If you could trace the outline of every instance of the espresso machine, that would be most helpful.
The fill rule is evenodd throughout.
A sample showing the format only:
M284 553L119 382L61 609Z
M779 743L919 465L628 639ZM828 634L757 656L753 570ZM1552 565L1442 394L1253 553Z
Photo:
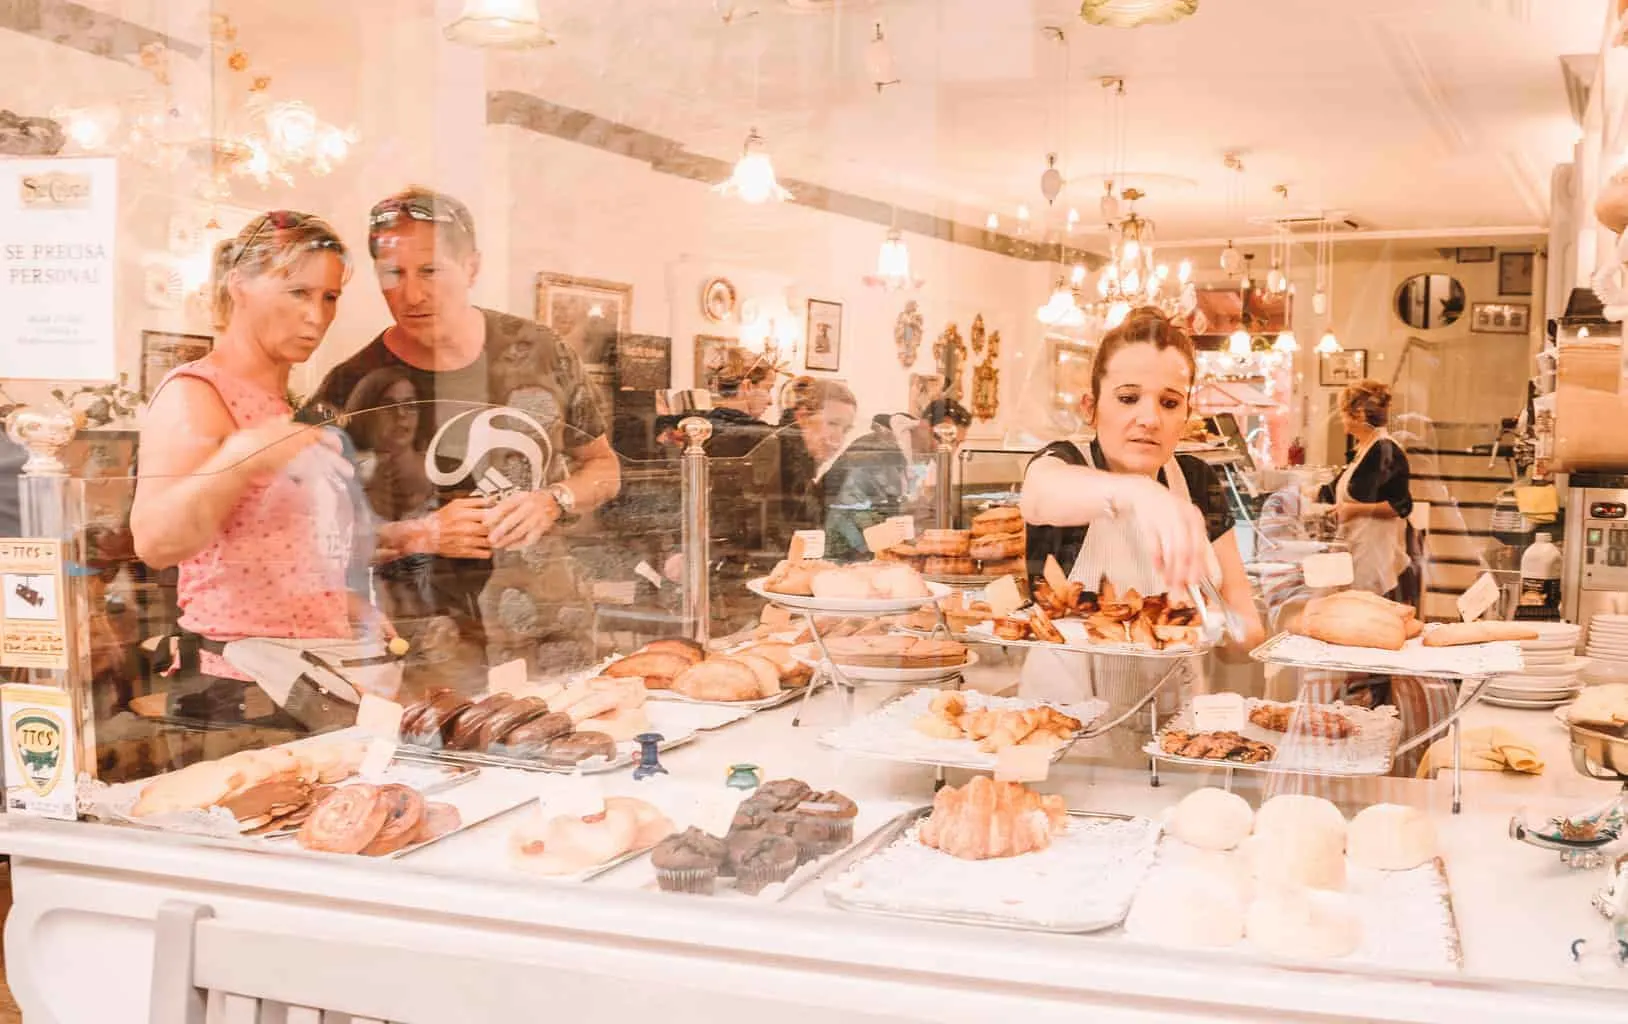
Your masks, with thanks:
M1578 471L1569 474L1562 559L1562 612L1564 619L1579 624L1586 631L1592 616L1601 613L1628 613L1628 473Z

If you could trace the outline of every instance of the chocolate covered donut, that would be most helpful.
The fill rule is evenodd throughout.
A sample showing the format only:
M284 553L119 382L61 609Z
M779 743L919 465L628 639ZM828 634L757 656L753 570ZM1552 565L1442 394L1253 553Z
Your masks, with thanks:
M446 742L447 750L472 750L485 749L481 741L483 728L493 716L514 703L516 699L510 694L493 694L483 699L459 716Z
M514 701L497 711L488 718L481 729L478 749L489 751L506 742L507 736L518 727L549 713L549 707L545 701L536 697L526 697Z

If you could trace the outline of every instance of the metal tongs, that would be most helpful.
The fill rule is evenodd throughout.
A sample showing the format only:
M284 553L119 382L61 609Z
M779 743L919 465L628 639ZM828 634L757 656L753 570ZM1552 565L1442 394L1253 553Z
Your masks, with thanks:
M1234 640L1242 642L1246 635L1244 624L1241 619L1225 602L1211 579L1204 577L1201 581L1189 585L1188 594L1197 609L1201 621L1206 642L1212 645L1219 643L1224 636L1231 636ZM1219 614L1213 613L1209 605L1212 599Z

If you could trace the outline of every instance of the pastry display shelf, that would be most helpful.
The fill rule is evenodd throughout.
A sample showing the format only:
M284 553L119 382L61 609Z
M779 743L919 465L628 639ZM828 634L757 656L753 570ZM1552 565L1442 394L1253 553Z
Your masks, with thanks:
M1450 737L1453 753L1452 774L1452 813L1461 814L1463 790L1463 758L1461 721L1465 713L1480 700L1493 675L1443 671L1437 669L1387 668L1335 660L1316 662L1281 657L1273 651L1291 634L1279 633L1251 652L1251 657L1265 664L1286 667L1379 676L1411 676L1459 683L1459 694L1453 711L1426 729L1399 744L1393 756L1399 757L1446 734Z
M1156 730L1145 751L1150 758L1156 786L1159 762L1203 768L1224 767L1224 787L1230 791L1235 771L1244 771L1335 778L1354 778L1388 775L1393 769L1401 728L1397 715L1371 709L1322 704L1305 704L1306 708L1343 716L1356 728L1350 736L1338 740L1273 732L1247 720L1240 731L1244 738L1273 745L1274 756L1264 761L1248 762L1219 758L1205 758L1167 753L1161 746L1166 731L1173 729L1191 731L1192 714L1190 705L1165 722L1162 729ZM1282 703L1246 699L1246 715L1260 705Z

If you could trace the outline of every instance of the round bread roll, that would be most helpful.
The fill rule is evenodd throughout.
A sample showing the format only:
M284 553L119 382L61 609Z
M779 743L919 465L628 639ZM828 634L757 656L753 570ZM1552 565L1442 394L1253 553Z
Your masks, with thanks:
M1308 888L1336 891L1342 890L1346 883L1346 860L1344 856L1344 837L1325 827L1313 827L1307 829L1254 835L1241 846L1249 860L1254 877L1263 887L1285 883Z
M1342 894L1312 891L1290 887L1275 887L1265 891L1250 905L1245 918L1245 934L1263 953L1293 959L1344 957L1356 951L1362 939L1361 926L1349 899Z
M897 564L883 566L873 573L871 584L878 598L913 598L930 596L931 591L918 573L908 565Z
M930 556L924 560L923 571L930 575L948 576L965 575L972 575L976 569L973 559L969 557L955 556Z
M811 587L812 596L829 600L868 600L873 596L871 581L868 575L844 569L822 571L813 577Z
M1358 813L1351 822L1347 838L1347 851L1352 863L1359 867L1389 871L1402 871L1412 869L1428 862L1436 856L1437 846L1435 829L1428 816L1417 808L1392 804L1375 804Z
M978 537L972 541L969 552L972 558L981 561L1011 559L1023 554L1025 549L1025 539L1023 533L1007 533L1003 534L990 534Z
M757 697L764 698L774 696L780 692L780 671L777 665L767 658L748 652L743 652L729 657L747 666L754 672L758 682Z
M1024 529L1025 523L1019 509L1009 506L1000 506L988 510L975 516L971 523L971 533L974 538L992 534L1014 533Z
M953 556L964 556L968 554L971 541L971 532L964 530L942 529L928 529L922 531L915 542L916 551L922 555Z
M696 700L717 701L735 701L757 699L760 684L757 674L747 665L730 658L715 657L687 669L673 680L672 691Z
M1282 832L1321 829L1337 832L1343 844L1347 828L1346 818L1334 804L1324 798L1300 794L1281 794L1263 803L1255 819L1255 834L1274 834Z
M705 648L698 642L683 638L672 637L654 640L644 645L638 653L669 653L678 655L693 664L705 659Z
M1232 850L1249 836L1254 825L1255 813L1243 797L1218 788L1209 787L1193 792L1176 805L1170 818L1169 831L1178 839L1202 850Z
M619 659L602 669L602 675L621 678L637 677L643 679L647 687L653 689L664 689L670 684L670 680L689 667L701 660L688 654L665 650L647 650Z
M1209 866L1186 865L1159 874L1152 884L1143 885L1137 893L1124 925L1127 934L1135 940L1166 946L1190 948L1223 948L1235 945L1243 938L1245 930L1244 904L1232 883Z

